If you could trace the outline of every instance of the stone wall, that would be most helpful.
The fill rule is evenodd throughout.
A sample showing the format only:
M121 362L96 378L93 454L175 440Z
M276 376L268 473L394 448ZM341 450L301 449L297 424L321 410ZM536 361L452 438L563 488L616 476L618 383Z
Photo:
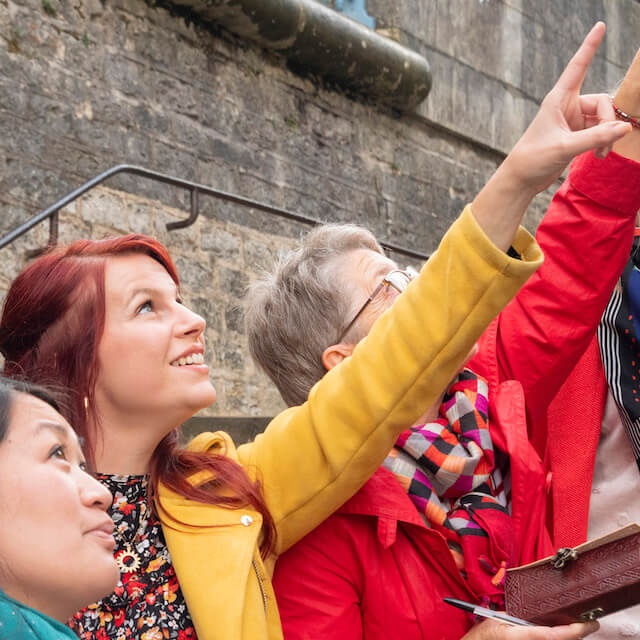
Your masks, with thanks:
M596 18L609 23L607 40L588 77L588 89L610 89L619 80L640 42L640 6L631 0L370 0L366 8L384 32L423 53L432 64L433 92L414 114L400 115L324 88L317 80L292 74L281 58L207 24L140 0L0 0L0 232L4 233L104 169L123 162L138 164L325 220L352 221L368 225L381 238L430 252L462 206L472 198L525 127L556 76ZM189 215L184 192L138 179L119 177L63 212L60 241L88 234L96 236L133 230L154 233L169 245L184 280L188 301L208 318L209 355L220 398L212 415L271 415L281 407L277 395L249 361L236 306L246 281L281 248L286 247L305 229L254 211L208 199L202 201L203 216L194 227L166 233L164 222ZM0 295L24 262L26 251L47 241L43 225L1 253ZM536 200L525 221L533 231L551 195L547 192Z
M418 110L419 116L472 140L477 145L482 143L493 149L508 152L537 110L537 105L552 86L590 28L599 20L607 22L608 34L589 71L585 84L585 91L607 91L615 86L640 45L640 6L633 0L411 0L390 3L386 0L368 0L369 12L376 16L378 28L393 28L400 39L427 57L432 65L433 83L431 94Z
M293 245L292 239L271 233L262 232L227 220L201 218L189 228L167 231L165 224L186 218L185 212L167 206L157 201L105 187L99 187L62 211L59 226L60 238L67 242L86 237L98 239L115 234L134 232L152 235L168 246L181 278L181 290L185 304L207 319L205 338L207 349L205 354L217 392L217 400L215 406L202 412L202 416L255 416L272 415L283 407L279 394L264 375L259 375L247 351L240 305L240 300L251 278L272 265L278 250L285 250ZM3 272L0 277L0 287L4 293L22 264L25 250L36 249L47 242L47 226L41 225L36 231L3 250Z

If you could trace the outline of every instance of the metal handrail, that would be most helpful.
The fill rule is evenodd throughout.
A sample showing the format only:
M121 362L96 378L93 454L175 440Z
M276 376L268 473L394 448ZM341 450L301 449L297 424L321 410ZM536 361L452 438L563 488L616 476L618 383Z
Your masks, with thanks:
M323 225L322 221L261 202L219 190L135 165L121 164L112 167L88 181L27 221L0 239L0 249L4 248L38 224L46 219L50 221L49 247L57 244L58 232L59 211L64 207L113 176L124 173L136 175L188 190L190 194L190 216L184 220L167 223L165 227L169 230L188 227L196 221L200 212L199 195L202 194L262 211L290 220L311 226ZM379 242L383 248L419 260L426 260L429 255L388 242Z

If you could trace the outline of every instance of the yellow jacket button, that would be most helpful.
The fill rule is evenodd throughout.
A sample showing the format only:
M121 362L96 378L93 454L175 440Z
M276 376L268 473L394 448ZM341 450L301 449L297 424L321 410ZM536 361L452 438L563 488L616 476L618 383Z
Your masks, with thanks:
M247 515L243 515L241 518L241 523L245 526L249 526L252 524L253 520L252 516Z

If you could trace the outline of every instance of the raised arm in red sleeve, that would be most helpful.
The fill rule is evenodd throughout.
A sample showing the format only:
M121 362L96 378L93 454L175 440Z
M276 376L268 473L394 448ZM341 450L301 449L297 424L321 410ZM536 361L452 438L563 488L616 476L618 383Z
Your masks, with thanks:
M591 341L610 295L627 259L631 245L636 214L640 206L640 164L611 152L606 159L598 159L590 152L577 158L571 167L568 178L555 196L536 235L546 257L543 265L482 337L480 353L472 365L495 384L507 380L517 380L522 384L525 395L530 436L538 452L543 455L546 437L546 412L549 404Z

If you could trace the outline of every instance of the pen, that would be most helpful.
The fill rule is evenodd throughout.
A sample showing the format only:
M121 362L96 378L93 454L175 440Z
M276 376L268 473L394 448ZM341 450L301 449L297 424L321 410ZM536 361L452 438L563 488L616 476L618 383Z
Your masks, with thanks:
M453 598L443 598L444 602L450 605L472 613L479 616L504 622L508 624L522 626L536 626L535 624L519 618L509 615L505 613L496 611Z

